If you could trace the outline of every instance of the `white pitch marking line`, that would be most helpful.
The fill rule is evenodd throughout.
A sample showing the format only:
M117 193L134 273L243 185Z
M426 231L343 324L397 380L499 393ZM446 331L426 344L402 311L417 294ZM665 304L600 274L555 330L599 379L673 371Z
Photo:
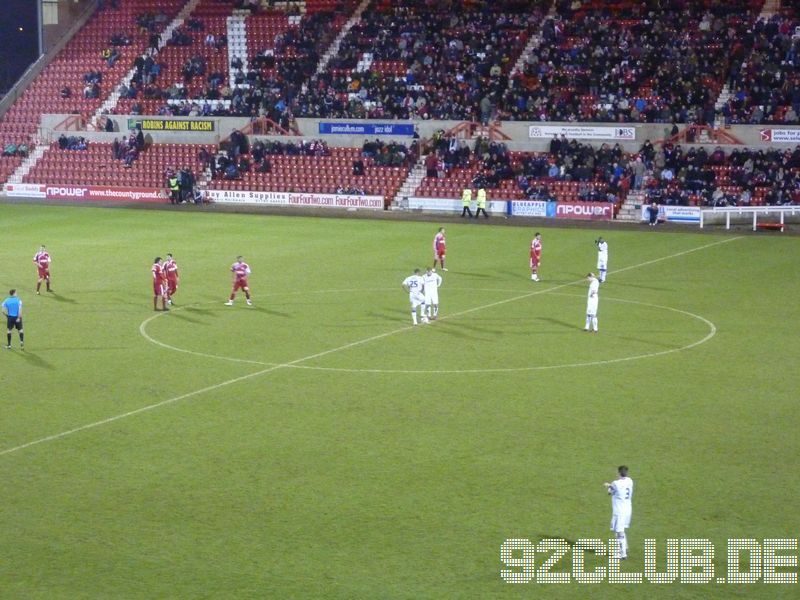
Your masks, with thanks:
M656 357L689 350L706 342L716 335L717 327L713 322L700 315L676 308L626 299L608 298L604 300L633 304L675 312L689 316L704 323L709 328L709 332L701 339L681 347L618 358L574 363L525 367L458 369L415 370L411 369L380 369L366 368L362 369L297 365L291 365L289 368L321 371L355 373L386 374L462 374L523 372L606 365ZM572 294L554 294L565 296L576 297Z
M45 437L14 447L0 451L0 456L10 454L26 448L62 438L78 432L94 428L167 405L200 394L211 391L261 375L273 370L278 367L271 367L266 369L238 377L177 396L114 416L98 421L77 427L63 432Z
M317 353L285 363L274 365L259 371L224 381L220 383L183 394L124 413L25 443L15 447L0 450L0 456L11 454L27 448L63 438L67 436L114 422L195 396L268 373L284 367L292 367L302 362L330 354L411 329L411 325L402 328L346 344L342 346ZM740 239L740 236L716 242L617 270L610 272L617 273L645 266ZM461 315L539 294L558 289L581 282L581 279L575 282L561 285L533 292L473 309L468 309L456 314Z
M148 341L163 348L174 351L202 357L211 358L233 362L253 364L264 366L274 366L278 363L273 363L243 359L205 353L186 349L170 345L160 341L150 336L146 330L147 325L155 319L163 315L169 313L164 312L160 312L146 319L140 324L139 329L140 334ZM197 305L190 305L183 307L179 307L172 310L175 311L188 308Z

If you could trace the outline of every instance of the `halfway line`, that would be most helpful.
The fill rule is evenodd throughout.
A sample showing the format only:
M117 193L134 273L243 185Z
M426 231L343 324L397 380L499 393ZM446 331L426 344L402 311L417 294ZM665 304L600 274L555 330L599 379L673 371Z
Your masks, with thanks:
M11 454L24 449L66 437L79 432L99 427L114 422L192 397L284 368L380 339L411 329L412 325L359 340L284 363L274 365L256 372L231 379L209 386L101 420L38 439L0 451L0 456ZM580 283L583 279L539 290L451 314L450 318L515 301ZM611 271L617 273L642 267L740 239L740 236L708 244L663 257ZM161 346L172 349L169 345L157 342Z

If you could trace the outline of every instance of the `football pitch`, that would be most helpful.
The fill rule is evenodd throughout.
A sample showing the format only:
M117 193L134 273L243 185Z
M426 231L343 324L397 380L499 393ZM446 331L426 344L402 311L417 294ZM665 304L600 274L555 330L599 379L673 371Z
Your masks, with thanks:
M23 302L26 344L0 353L0 598L694 598L796 598L800 584L724 584L727 540L800 538L797 393L800 237L622 230L542 228L542 282L531 282L527 256L534 229L468 222L447 225L447 261L437 322L413 327L402 279L431 263L436 223L17 205L3 205L0 292L16 287ZM603 486L622 463L636 484L625 573L644 572L644 539L656 539L659 571L664 571L667 540L706 539L715 547L710 583L634 584L579 584L573 563L582 539L608 540L611 505ZM597 234L609 240L609 277L600 290L599 335L584 333L587 271L595 270ZM182 276L173 311L153 312L150 265L172 251ZM536 551L529 584L508 584L502 572L528 573L527 568L501 562L501 547L508 539L529 540ZM230 265L240 253L250 265L254 306L224 306L231 287ZM54 293L36 296L33 255L41 243L51 252ZM545 539L566 539L567 554L549 568ZM601 551L585 553L586 571L606 567L609 560ZM548 569L571 580L563 585L541 583ZM797 562L778 572L798 573Z

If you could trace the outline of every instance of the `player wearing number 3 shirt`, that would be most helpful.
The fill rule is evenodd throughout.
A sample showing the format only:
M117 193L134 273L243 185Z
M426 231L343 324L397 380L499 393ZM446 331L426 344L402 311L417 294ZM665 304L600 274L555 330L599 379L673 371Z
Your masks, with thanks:
M603 483L612 499L612 511L611 530L615 532L619 545L620 559L626 559L628 546L625 530L630 527L632 512L633 481L628 475L628 469L625 465L618 467L618 477L613 483Z
M248 279L251 270L248 264L244 261L242 256L238 256L236 262L232 265L230 269L234 276L233 288L228 301L225 304L229 306L233 305L237 291L241 290L245 293L247 305L252 305Z

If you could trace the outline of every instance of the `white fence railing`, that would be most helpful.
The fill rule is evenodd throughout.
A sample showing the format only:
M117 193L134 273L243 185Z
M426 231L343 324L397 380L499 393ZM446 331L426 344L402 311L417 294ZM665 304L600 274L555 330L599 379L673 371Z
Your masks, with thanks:
M786 215L800 215L800 206L771 206L749 207L721 207L710 209L700 209L700 228L703 228L709 216L725 216L725 228L730 230L731 222L731 217L745 217L752 214L752 228L755 232L759 227L759 216L775 215L779 215L779 221L772 220L768 221L762 221L761 226L772 226L779 228L783 231L785 222Z

